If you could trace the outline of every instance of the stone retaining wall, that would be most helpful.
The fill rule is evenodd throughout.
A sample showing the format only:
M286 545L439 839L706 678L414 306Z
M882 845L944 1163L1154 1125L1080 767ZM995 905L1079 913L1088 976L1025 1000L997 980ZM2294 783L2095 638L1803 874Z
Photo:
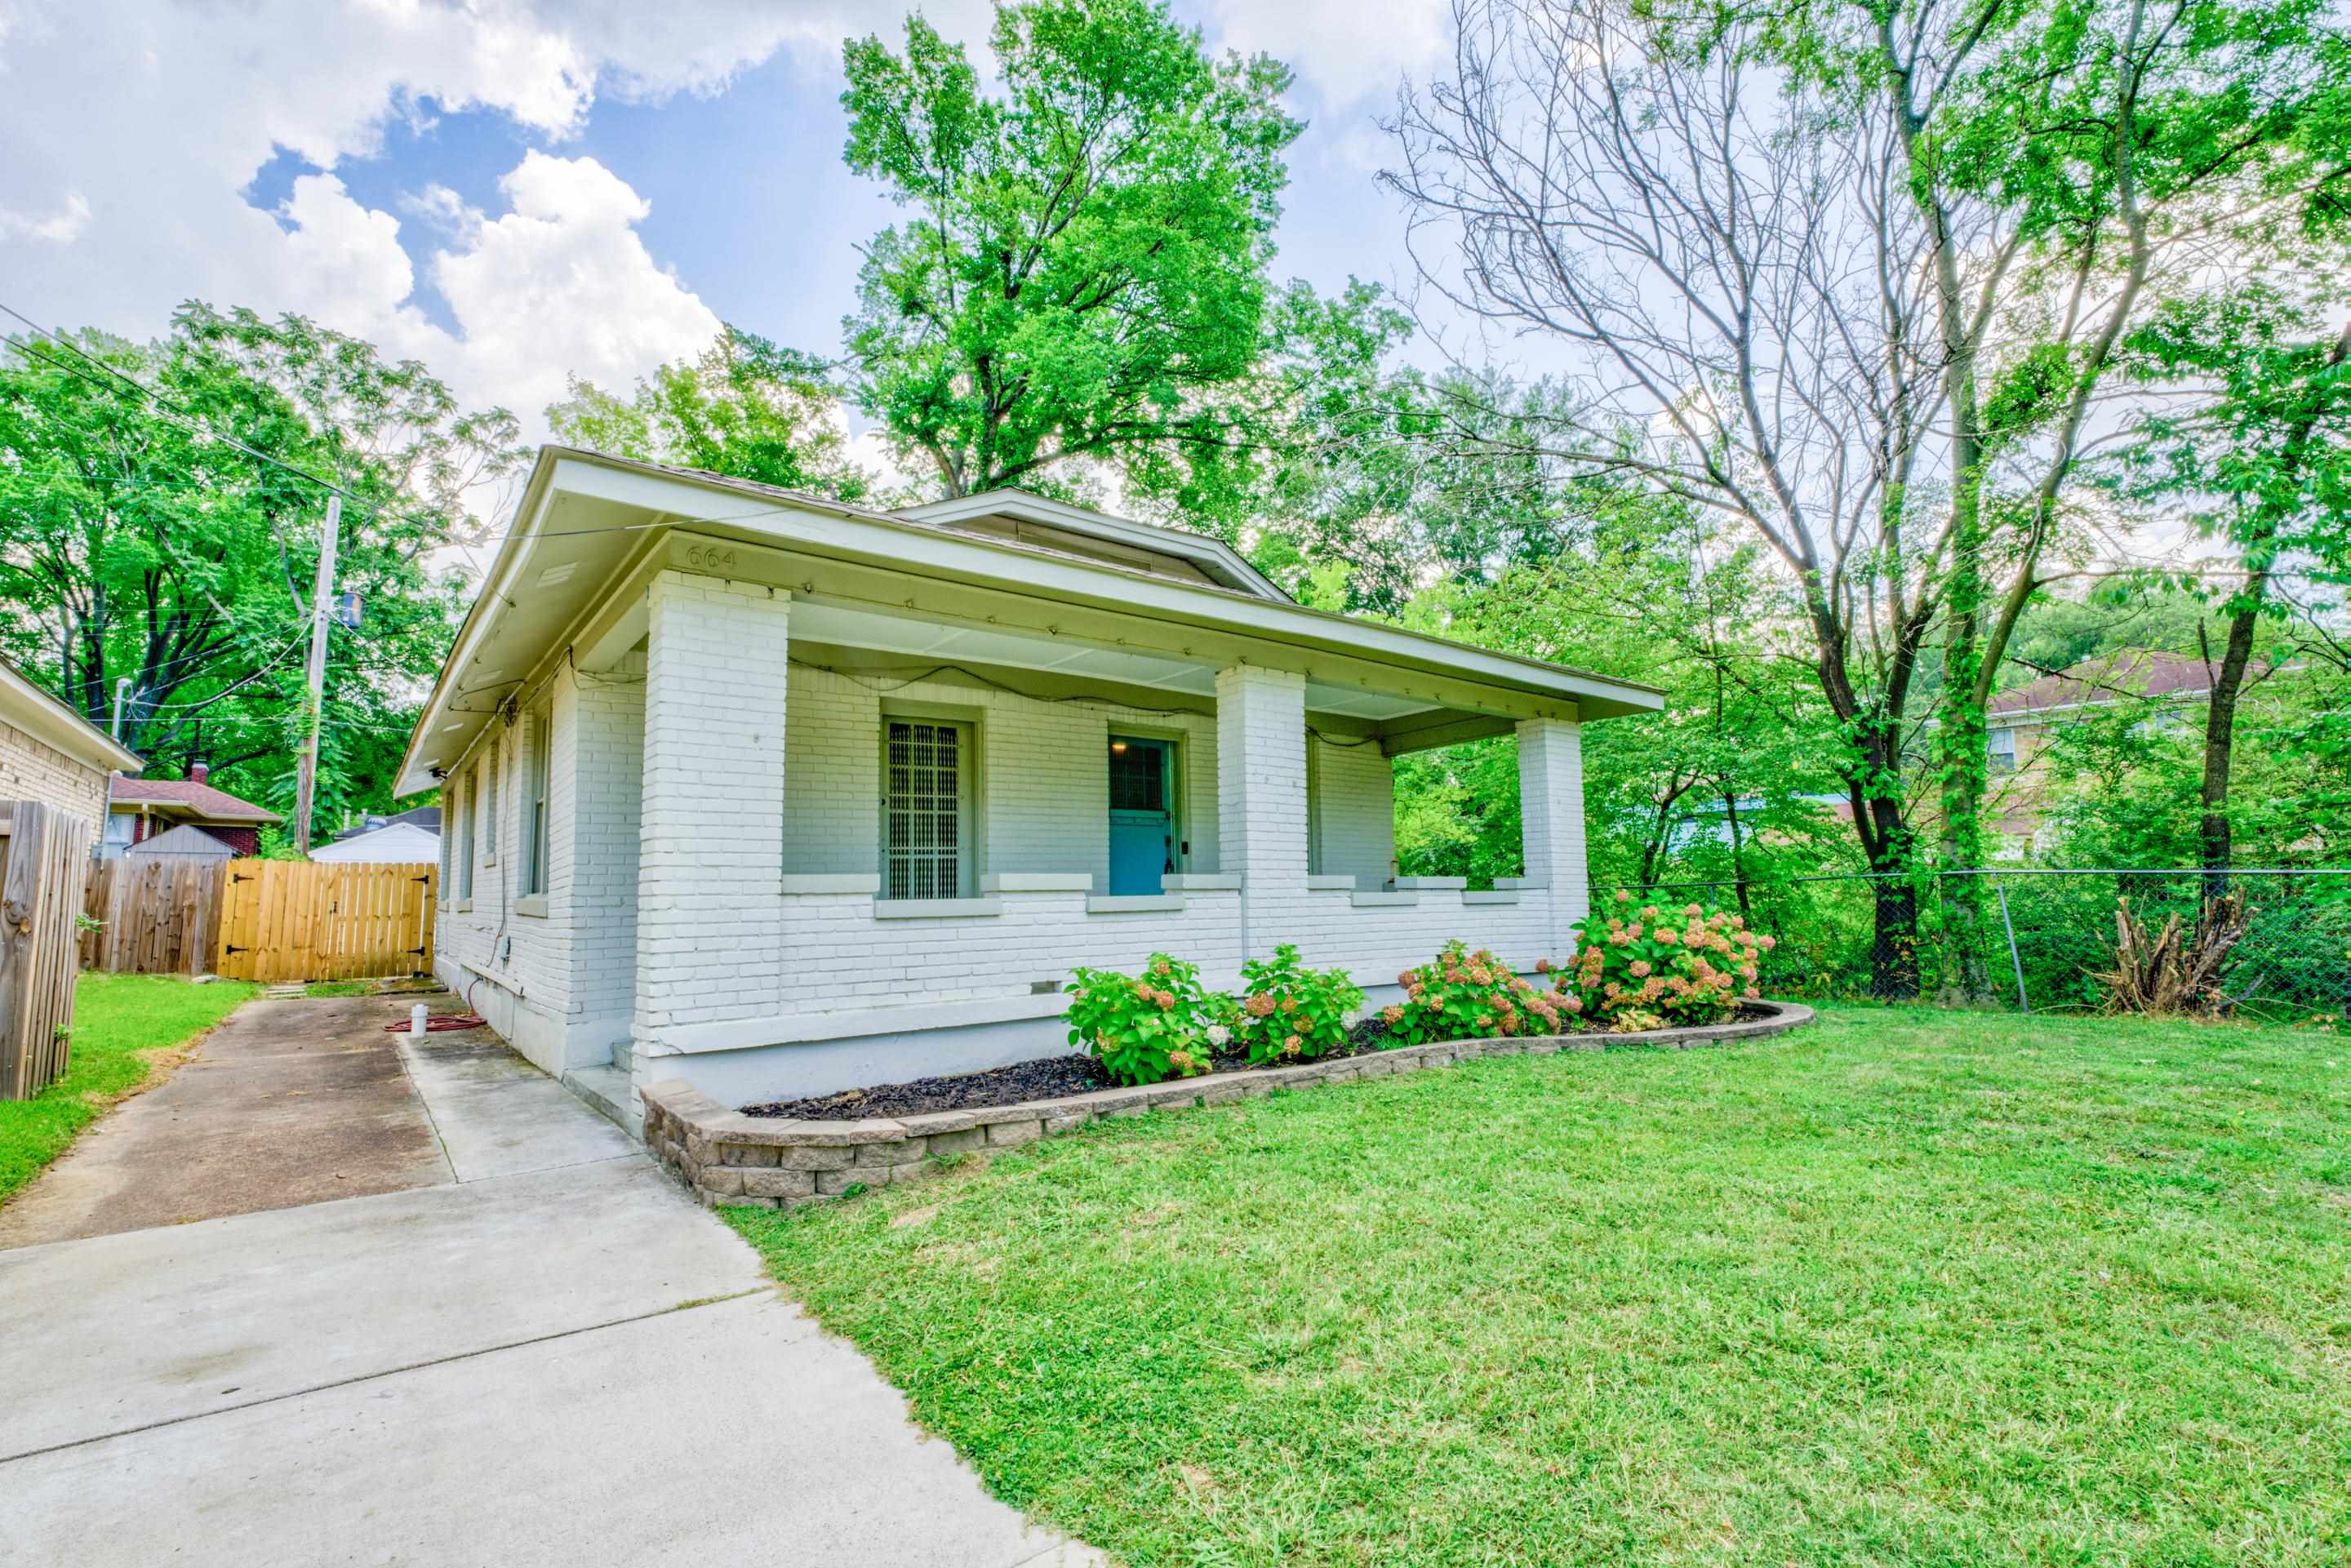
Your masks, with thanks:
M789 1207L844 1195L852 1189L931 1176L948 1157L990 1154L1076 1129L1098 1118L1138 1115L1150 1109L1222 1103L1272 1092L1437 1067L1482 1057L1633 1048L1672 1049L1781 1034L1812 1019L1813 1009L1794 1003L1761 1003L1771 1016L1716 1025L1624 1034L1588 1034L1456 1041L1400 1048L1283 1068L1230 1072L984 1109L855 1121L810 1121L750 1116L728 1108L680 1079L643 1090L645 1146L706 1203Z

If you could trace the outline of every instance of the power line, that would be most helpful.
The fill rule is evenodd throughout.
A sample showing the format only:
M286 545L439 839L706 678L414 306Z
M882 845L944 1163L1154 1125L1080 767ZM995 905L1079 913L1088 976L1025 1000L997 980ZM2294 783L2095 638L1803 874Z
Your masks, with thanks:
M32 331L133 389L155 406L156 412L179 427L227 446L340 497L355 508L379 516L427 524L446 532L448 519L385 507L360 497L347 487L219 431L147 384L94 357L65 337L41 325L1 301L0 311L25 324ZM100 387L107 384L42 351L16 334L5 334L0 339L49 366Z
M186 704L159 704L148 706L144 711L149 714L174 711L192 711L209 706L268 673L295 647L309 635L309 629L306 627L266 662L251 673L220 691L197 702Z

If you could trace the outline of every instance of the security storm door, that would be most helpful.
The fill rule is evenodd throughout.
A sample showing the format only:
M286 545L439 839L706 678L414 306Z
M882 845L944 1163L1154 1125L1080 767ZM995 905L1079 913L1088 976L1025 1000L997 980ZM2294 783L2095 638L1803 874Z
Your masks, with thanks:
M1107 891L1113 895L1157 894L1163 891L1162 875L1178 870L1172 780L1173 745L1164 740L1116 735L1110 737L1109 772L1110 862Z
M950 722L892 718L885 721L883 819L883 896L889 899L950 899L965 896L970 882L971 792L970 730L966 726Z

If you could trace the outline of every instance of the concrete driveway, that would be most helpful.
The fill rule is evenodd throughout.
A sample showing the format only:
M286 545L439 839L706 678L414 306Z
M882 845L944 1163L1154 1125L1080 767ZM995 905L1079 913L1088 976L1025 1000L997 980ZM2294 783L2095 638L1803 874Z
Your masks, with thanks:
M403 1185L355 1197L0 1249L0 1561L66 1564L895 1564L1007 1568L1101 1562L989 1498L948 1448L913 1428L897 1392L767 1283L749 1248L674 1187L608 1123L486 1035L440 1034L414 1052L380 1030L400 1004L366 1000L247 1004L236 1027L267 1032L271 1008L313 1030L324 1007L332 1028L391 1052L429 1149L371 1130ZM26 1213L68 1232L127 1191L115 1176L159 1183L204 1135L205 1105L191 1099L107 1147L104 1178L68 1178ZM246 1166L281 1195L316 1191L265 1161ZM371 1082L381 1076L349 1061L323 1075ZM333 1128L304 1124L299 1134L335 1147ZM337 1094L301 1094L332 1118Z

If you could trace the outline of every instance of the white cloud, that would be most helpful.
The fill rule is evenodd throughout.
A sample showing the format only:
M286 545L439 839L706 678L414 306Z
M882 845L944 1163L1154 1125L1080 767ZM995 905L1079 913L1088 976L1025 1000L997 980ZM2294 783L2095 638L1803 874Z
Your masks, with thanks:
M1303 83L1333 110L1391 99L1406 73L1425 78L1432 66L1447 60L1452 11L1447 0L1206 0L1210 43L1247 54L1266 53L1290 65Z
M645 202L594 160L528 156L507 179L507 214L472 214L447 191L428 187L402 207L444 247L428 266L459 329L442 332L415 306L416 269L400 248L401 216L354 201L338 168L380 150L386 126L439 110L491 110L557 144L576 133L600 90L642 98L713 89L782 46L841 33L824 13L752 0L674 0L655 9L630 0L0 0L0 253L1 298L57 324L99 324L132 336L155 333L183 298L303 312L424 359L472 400L505 402L534 425L566 367L622 382L715 332L716 319L675 276L657 266L634 231ZM324 172L300 177L278 213L257 210L242 193L283 148Z
M434 265L434 280L464 330L464 380L507 389L515 407L538 412L564 394L566 371L620 388L650 366L706 344L720 329L719 318L648 253L633 228L650 210L634 190L591 158L567 160L532 152L500 184L513 209L509 215L477 223L470 247L443 253ZM550 353L550 334L562 345Z
M88 222L91 213L88 203L78 191L68 191L58 210L45 217L0 207L0 238L19 238L60 245L72 243Z
M182 299L302 312L427 361L469 401L505 402L536 433L567 369L618 384L705 341L717 321L692 284L651 254L640 235L646 198L591 156L563 156L601 95L641 99L715 91L780 49L829 73L843 37L872 31L896 39L909 0L0 0L0 299L58 325L95 324L135 337L159 332ZM1246 0L1196 0L1212 47L1269 50L1299 65L1307 92L1327 106L1368 105L1443 40L1443 0L1399 0L1377 16L1340 0L1270 5ZM500 113L552 151L522 157L487 213L426 182L381 210L353 197L347 165L381 151L388 127L471 110ZM987 0L933 0L922 7L987 70ZM311 165L275 212L256 207L244 193L283 151ZM438 323L419 296L437 289L448 310Z

